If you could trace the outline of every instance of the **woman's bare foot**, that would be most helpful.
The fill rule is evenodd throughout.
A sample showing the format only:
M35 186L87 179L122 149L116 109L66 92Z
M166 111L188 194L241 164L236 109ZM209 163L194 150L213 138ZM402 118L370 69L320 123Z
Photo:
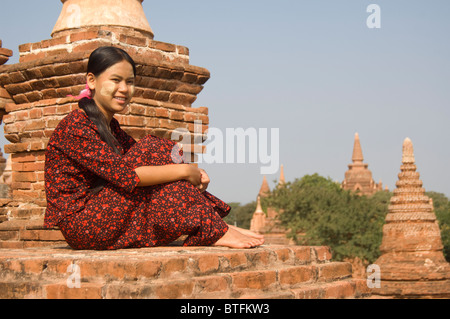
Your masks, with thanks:
M237 227L238 226L228 225L230 229L231 228L232 228L238 231L247 236L257 239L264 240L264 236L260 234L258 234L249 230Z
M251 231L251 230L246 229L230 225L227 226L230 228L232 228L237 231L246 236L257 239L261 241L261 246L264 242L264 236Z
M253 248L259 246L263 244L264 240L259 239L250 237L245 235L234 228L230 226L225 235L216 242L213 246L220 246L232 248L239 248L243 249L248 248Z

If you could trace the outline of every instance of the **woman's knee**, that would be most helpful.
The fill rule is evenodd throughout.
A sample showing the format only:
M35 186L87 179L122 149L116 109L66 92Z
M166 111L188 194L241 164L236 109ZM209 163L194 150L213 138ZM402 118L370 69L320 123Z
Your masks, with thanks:
M150 135L148 135L135 144L125 155L124 159L134 167L160 165L166 165L183 162L183 153L181 148L175 142Z

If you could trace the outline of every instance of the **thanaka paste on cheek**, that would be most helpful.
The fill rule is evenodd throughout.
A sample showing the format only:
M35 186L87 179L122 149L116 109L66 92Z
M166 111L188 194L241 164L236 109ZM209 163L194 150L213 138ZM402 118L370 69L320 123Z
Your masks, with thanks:
M130 90L131 95L129 96L133 97L135 92L135 85L131 85Z
M111 81L107 81L103 82L101 91L100 92L102 96L113 96L113 94L115 87L115 83Z

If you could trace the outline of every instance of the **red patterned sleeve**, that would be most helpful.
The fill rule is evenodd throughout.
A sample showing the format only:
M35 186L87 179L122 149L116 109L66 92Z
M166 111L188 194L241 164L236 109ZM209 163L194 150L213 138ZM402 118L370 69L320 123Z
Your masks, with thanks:
M65 134L61 134L64 139L53 144L63 153L77 164L116 186L128 192L132 192L139 184L140 180L133 168L128 165L123 159L121 155L115 153L109 145L102 141L98 133L89 125L78 121L66 127Z

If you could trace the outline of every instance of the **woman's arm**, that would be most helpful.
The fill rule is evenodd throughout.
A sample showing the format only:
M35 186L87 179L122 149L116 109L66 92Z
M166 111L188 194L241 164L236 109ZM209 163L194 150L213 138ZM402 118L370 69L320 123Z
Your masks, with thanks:
M174 165L152 166L145 166L136 168L135 171L139 178L141 182L136 186L143 187L150 186L172 182L180 180L186 180L195 186L201 185L202 179L202 174L201 170L194 165L188 164L172 164Z

